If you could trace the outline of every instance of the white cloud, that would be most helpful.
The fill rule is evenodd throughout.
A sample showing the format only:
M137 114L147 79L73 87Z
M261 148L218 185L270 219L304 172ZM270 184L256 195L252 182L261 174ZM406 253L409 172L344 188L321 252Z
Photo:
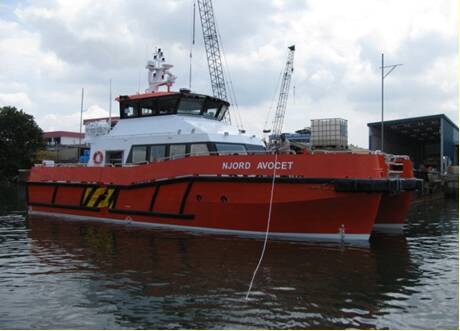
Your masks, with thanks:
M37 118L36 119L39 125L46 131L58 131L62 130L67 131L79 131L79 127L81 112L74 112L70 114L49 113L44 115ZM109 117L109 112L97 104L93 104L83 111L82 118L83 120L87 119L96 118ZM84 131L84 128L81 129Z
M349 142L363 146L368 144L367 122L380 120L380 92L379 77L380 53L385 52L388 63L404 62L404 66L386 80L386 119L425 115L444 112L457 123L458 61L458 1L407 0L289 1L239 0L230 2L215 0L214 7L242 116L247 128L260 132L263 127L279 74L284 64L287 46L296 43L295 70L296 101L290 95L284 128L294 130L306 126L313 117L341 117L349 120ZM81 87L85 87L86 116L106 116L108 107L108 79L113 80L113 95L137 92L139 74L142 91L145 85L144 65L154 45L164 48L169 61L175 64L174 72L178 75L177 88L188 86L188 54L190 46L192 1L153 1L147 3L143 0L99 2L90 1L42 0L20 2L15 5L1 6L0 23L0 102L10 102L35 116L44 129L78 130ZM198 15L193 63L193 89L209 94L210 86Z
M454 95L458 88L457 74L458 72L458 56L449 56L437 59L428 69L423 72L421 79L426 82L426 84L437 87L444 93Z
M32 102L26 93L20 92L17 92L13 93L0 93L0 106L17 106L15 107L22 109L20 108L26 109L32 105Z

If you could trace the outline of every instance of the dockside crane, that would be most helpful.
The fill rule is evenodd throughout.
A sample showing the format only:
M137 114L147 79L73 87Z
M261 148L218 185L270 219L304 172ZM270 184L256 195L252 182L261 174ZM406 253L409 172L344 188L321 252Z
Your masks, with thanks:
M279 141L280 136L282 132L286 110L290 84L294 68L293 65L294 59L295 45L293 45L288 47L288 55L284 70L282 74L280 92L276 109L273 121L273 126L272 130L264 130L264 133L272 133L270 141Z
M204 42L207 58L213 96L228 101L226 83L224 76L224 73L218 36L214 15L212 0L197 0L203 34Z
M224 76L224 69L225 61L223 48L218 31L213 8L212 0L197 0L203 34L204 43L206 52L213 96L233 103L232 116L235 115L234 117L236 125L241 133L245 133L242 120L239 111L235 93L232 81L228 67L226 73L228 77L227 81ZM231 125L230 108L226 113L224 121Z

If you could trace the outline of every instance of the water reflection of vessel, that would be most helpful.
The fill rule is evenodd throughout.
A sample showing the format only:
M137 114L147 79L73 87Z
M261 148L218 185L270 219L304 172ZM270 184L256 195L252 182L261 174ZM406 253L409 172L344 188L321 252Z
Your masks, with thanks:
M114 128L91 127L89 131L91 147L89 166L53 167L36 166L32 168L28 182L28 196L29 212L33 214L48 214L115 222L138 222L145 225L203 231L258 236L265 234L269 210L272 210L270 232L272 237L303 239L308 238L352 240L357 239L367 240L377 219L378 224L386 221L378 207L387 204L388 196L399 201L402 192L414 190L417 184L411 173L411 164L409 160L400 163L402 176L391 177L390 165L382 153L320 152L296 154L280 154L267 152L261 140L254 135L247 134L222 122L229 105L226 101L184 90L174 92L170 90L175 78L169 71L172 66L164 63L163 52L159 49L147 66L149 73L149 87L145 93L129 96L120 96L120 120ZM159 91L160 86L167 86L167 91ZM396 213L406 212L397 208Z
M260 250L260 241L220 236L199 235L191 236L180 232L158 231L145 231L132 227L48 219L40 216L29 217L29 223L32 252L45 264L65 269L71 265L74 282L67 277L67 286L80 286L79 293L84 293L91 305L116 306L112 310L118 320L129 321L142 328L164 328L169 317L182 328L207 328L226 325L238 328L279 328L283 326L333 328L358 327L378 328L374 321L387 309L406 296L418 278L417 269L411 263L406 241L403 236L373 238L367 247L327 244L295 244L284 241L271 242L256 284L253 302L245 302L243 298ZM197 309L203 312L202 319L197 315ZM180 315L173 312L180 305ZM66 261L59 264L59 255Z

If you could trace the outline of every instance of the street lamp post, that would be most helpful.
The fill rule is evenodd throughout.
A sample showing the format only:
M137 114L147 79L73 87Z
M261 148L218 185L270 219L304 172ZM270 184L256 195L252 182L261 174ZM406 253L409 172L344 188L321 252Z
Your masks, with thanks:
M381 60L382 64L380 68L381 68L381 151L384 152L384 79L397 67L403 65L401 64L389 65L385 66L384 63L384 55L382 52ZM389 70L385 73L385 68L389 68Z

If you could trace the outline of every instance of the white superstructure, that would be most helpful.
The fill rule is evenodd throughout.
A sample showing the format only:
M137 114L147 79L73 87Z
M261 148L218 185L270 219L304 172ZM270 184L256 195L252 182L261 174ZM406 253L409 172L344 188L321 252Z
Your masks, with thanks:
M163 159L185 157L191 155L224 154L245 153L264 150L265 146L261 139L252 134L244 133L236 128L222 121L228 109L228 102L209 96L192 93L188 90L182 90L178 92L170 92L170 88L176 77L169 72L172 66L166 63L162 51L158 49L153 61L149 61L146 67L149 71L149 87L144 94L129 96L121 96L117 99L120 103L120 121L111 129L102 123L93 123L87 129L87 136L86 140L91 146L89 166L103 166L109 164L132 164L157 161ZM159 86L167 86L168 92L159 91Z

